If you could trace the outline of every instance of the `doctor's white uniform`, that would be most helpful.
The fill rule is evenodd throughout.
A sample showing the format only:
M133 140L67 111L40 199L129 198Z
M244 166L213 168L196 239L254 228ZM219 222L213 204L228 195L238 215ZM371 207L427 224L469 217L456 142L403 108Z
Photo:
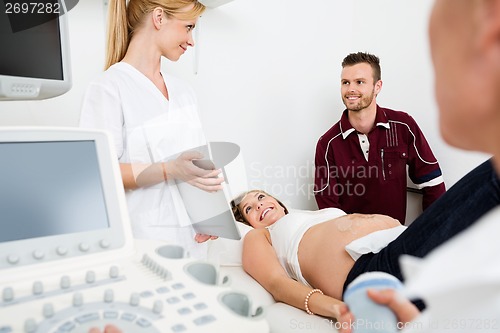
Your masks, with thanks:
M184 151L206 143L198 113L195 95L192 89L181 81L162 72L169 95L168 100L148 78L129 64L122 62L115 64L89 85L83 103L80 119L80 127L103 129L109 131L112 135L120 163L152 163L164 161ZM199 244L194 241L194 231L179 193L174 181L170 180L150 187L125 192L133 232L135 238L158 239L183 246L193 257L202 258L206 256L206 244Z

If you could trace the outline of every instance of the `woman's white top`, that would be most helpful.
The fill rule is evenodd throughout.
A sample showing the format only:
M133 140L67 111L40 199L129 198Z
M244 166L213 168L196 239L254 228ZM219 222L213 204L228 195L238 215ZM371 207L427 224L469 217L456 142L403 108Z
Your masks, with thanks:
M345 212L336 208L328 208L316 211L294 210L289 213L267 228L270 234L272 245L280 263L287 273L289 277L311 287L306 279L302 275L298 258L298 249L303 236L309 228L320 223L345 215Z
M171 159L184 151L206 143L198 113L195 95L190 87L174 77L162 73L169 95L168 100L149 79L131 65L121 62L112 66L93 82L89 85L83 103L80 120L80 127L103 129L109 131L112 135L120 163L154 163ZM184 246L195 257L205 257L207 245L194 242L194 231L174 181L170 181L149 187L126 192L127 203L135 238L159 239Z

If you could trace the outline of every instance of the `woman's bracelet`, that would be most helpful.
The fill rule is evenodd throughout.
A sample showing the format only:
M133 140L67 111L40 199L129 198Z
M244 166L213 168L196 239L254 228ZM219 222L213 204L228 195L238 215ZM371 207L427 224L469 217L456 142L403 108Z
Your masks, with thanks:
M306 312L310 315L314 315L314 314L309 308L309 300L311 296L315 293L321 293L319 294L323 295L323 292L319 289L312 289L306 296L304 301L304 305Z

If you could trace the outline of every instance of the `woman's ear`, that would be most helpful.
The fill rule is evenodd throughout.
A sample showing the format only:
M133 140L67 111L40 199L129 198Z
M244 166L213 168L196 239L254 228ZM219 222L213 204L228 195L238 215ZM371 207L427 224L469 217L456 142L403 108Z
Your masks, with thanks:
M166 20L163 9L161 7L157 7L153 10L152 14L153 24L157 30L159 30L164 22L162 21Z

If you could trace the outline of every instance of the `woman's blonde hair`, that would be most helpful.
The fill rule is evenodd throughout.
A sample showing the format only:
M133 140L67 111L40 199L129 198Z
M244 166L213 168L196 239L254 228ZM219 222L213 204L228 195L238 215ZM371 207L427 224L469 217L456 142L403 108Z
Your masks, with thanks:
M279 205L283 207L284 209L285 214L289 214L288 210L284 204L279 200L275 197L261 190L251 190L246 192L245 192L230 202L232 210L232 212L236 220L245 224L251 226L251 225L244 217L243 213L240 208L240 204L244 197L251 193L256 193L256 192L265 194L265 195L273 198L277 201Z
M108 7L107 49L106 56L105 69L122 60L125 55L131 39L135 31L142 23L146 14L151 13L154 9L158 7L162 8L168 17L174 17L183 20L190 20L198 18L205 10L205 6L196 0L129 0L128 5L126 0L110 0ZM186 12L185 8L190 5L194 5L192 9Z

